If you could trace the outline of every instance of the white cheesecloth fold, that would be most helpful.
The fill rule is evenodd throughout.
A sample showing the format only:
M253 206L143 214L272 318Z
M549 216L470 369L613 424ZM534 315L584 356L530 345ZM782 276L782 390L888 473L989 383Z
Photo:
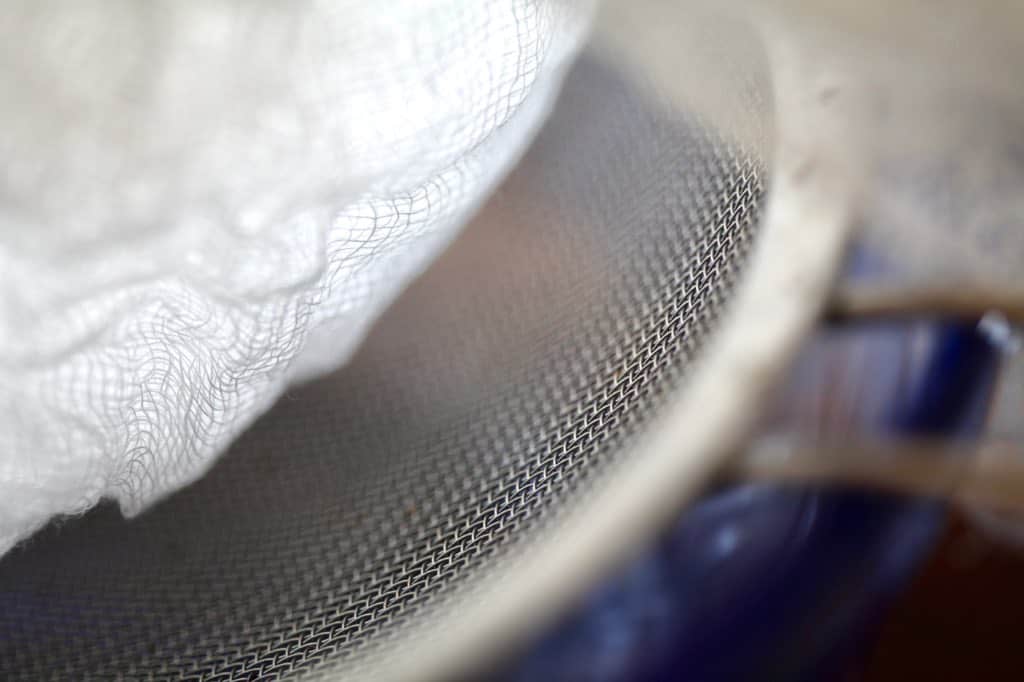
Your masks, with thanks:
M347 0L274 3L95 0L71 2L10 2L0 23L0 366L0 554L58 515L82 513L103 498L115 498L128 516L201 476L223 450L291 384L337 367L348 358L377 315L446 244L524 150L548 110L586 27L590 4L581 0L397 0L385 4Z

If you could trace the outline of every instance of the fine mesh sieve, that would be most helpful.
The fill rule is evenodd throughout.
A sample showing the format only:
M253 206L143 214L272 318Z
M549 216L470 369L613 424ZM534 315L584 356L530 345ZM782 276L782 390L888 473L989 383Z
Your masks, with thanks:
M556 112L525 159L451 250L388 313L351 365L322 381L292 391L231 450L210 476L130 523L109 507L51 529L5 559L0 568L5 603L0 618L0 675L5 679L106 677L202 679L270 678L330 664L371 665L419 609L443 598L455 610L471 575L488 572L501 557L529 552L531 538L562 509L579 504L601 472L635 454L626 446L681 384L723 312L755 241L764 187L763 166L694 122L668 114L648 92L590 53L572 70Z
M501 654L546 622L679 509L747 433L762 391L773 383L824 299L838 261L849 206L843 166L810 169L798 151L836 133L808 107L789 106L815 88L779 88L801 78L799 61L772 54L795 70L764 73L770 55L735 33L716 50L716 32L736 27L695 23L688 54L716 87L711 106L686 108L661 74L634 69L615 45L594 41L568 75L560 101L531 149L451 248L388 311L350 364L327 378L292 390L237 442L207 477L130 522L109 506L49 528L0 561L0 679L108 679L451 678Z

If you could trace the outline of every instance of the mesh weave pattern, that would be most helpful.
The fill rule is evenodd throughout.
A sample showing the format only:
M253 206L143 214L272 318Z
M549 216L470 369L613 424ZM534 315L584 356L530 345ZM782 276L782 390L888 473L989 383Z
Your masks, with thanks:
M625 444L682 378L726 302L754 234L762 188L759 166L702 132L663 113L599 62L587 57L571 74L556 113L527 157L453 248L391 309L349 367L323 380L290 393L238 443L208 477L130 523L109 507L45 532L0 561L0 679L12 680L107 678L150 679L274 679L329 664L369 665L420 607L442 596L455 609L467 576L528 547L530 531L581 496L605 464L629 454Z

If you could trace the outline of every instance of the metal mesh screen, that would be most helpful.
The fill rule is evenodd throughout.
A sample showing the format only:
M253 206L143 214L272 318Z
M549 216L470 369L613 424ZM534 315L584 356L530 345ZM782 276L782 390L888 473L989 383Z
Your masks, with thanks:
M754 235L762 189L761 167L702 129L659 107L656 100L590 55L572 72L555 113L530 152L457 243L387 314L351 365L331 377L291 392L236 444L208 477L131 522L109 507L53 527L0 561L0 679L13 680L68 679L273 679L335 665L367 666L393 646L418 608L444 598L445 608L456 609L467 577L528 549L531 532L580 499L602 467L630 454L625 445L681 380L729 297Z

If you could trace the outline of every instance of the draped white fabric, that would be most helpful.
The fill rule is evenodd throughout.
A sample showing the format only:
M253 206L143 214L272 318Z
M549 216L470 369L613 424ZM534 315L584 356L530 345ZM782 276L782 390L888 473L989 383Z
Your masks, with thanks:
M548 110L588 21L585 0L394 0L385 4L347 0L278 3L87 0L73 4L48 1L7 4L0 25L0 335L0 554L57 515L80 513L104 497L114 498L129 515L202 475L236 435L272 404L289 384L335 368L348 358L376 316L441 249L520 155Z

